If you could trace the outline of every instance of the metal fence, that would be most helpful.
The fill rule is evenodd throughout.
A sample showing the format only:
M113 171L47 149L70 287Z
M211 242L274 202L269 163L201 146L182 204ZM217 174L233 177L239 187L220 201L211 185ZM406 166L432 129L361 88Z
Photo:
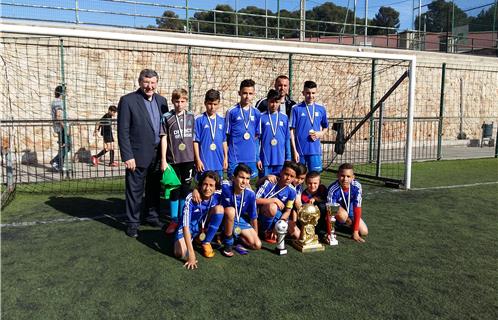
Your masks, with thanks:
M100 25L118 27L132 27L140 29L152 29L187 33L210 34L226 36L289 40L404 49L498 56L497 46L498 32L495 21L489 31L469 32L463 34L456 31L436 33L424 32L423 29L399 31L395 28L370 25L362 19L356 19L356 11L347 10L344 17L337 17L337 21L314 20L309 18L294 15L284 9L279 0L273 1L274 13L269 9L266 0L264 8L259 8L258 13L248 13L246 9L238 8L238 0L234 1L223 10L203 8L203 4L195 1L173 1L169 4L159 1L100 0L86 1L38 1L22 0L18 1L0 0L2 11L1 17L9 19L44 21L67 23L81 25Z

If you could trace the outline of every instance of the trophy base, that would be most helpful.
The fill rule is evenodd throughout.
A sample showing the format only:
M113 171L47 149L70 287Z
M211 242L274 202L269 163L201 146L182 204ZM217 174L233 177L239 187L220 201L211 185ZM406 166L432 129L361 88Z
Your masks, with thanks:
M334 238L335 239L332 239L329 241L329 245L332 246L337 246L339 244L338 240Z
M281 249L275 248L275 253L278 255L286 255L287 253L287 249Z
M302 242L298 240L294 240L292 244L295 249L301 252L305 253L310 252L323 251L325 250L325 246L319 243L312 243L306 244L300 243Z

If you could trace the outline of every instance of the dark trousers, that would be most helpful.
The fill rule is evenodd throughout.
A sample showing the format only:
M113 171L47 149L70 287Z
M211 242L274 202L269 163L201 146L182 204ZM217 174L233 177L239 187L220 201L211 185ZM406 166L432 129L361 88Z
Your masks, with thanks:
M126 186L125 195L126 199L125 201L127 220L127 225L138 227L141 220L149 222L153 222L159 220L160 186L161 173L159 166L160 155L157 152L148 168L136 167L135 171L126 170L125 182ZM143 212L142 218L141 216L141 212Z

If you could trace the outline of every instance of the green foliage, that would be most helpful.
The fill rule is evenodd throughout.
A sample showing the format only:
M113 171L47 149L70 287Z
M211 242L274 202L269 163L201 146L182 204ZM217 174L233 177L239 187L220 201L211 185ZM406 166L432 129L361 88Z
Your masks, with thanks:
M381 6L378 12L372 21L372 25L378 27L393 28L398 29L400 25L399 17L400 13L392 7ZM395 33L395 30L381 29L372 28L371 34L382 34Z
M451 31L452 26L452 22L454 19L454 26L460 26L468 24L468 16L460 7L452 2L447 2L444 0L433 0L428 6L427 12L422 15L421 22L418 15L415 20L415 28L419 29L419 23L421 24L420 29L424 31L424 22L427 32L442 32Z
M181 19L179 19L179 17L175 12L168 10L163 13L163 14L161 18L157 18L156 20L157 28L169 30L174 31L183 31L185 26L185 21Z
M483 9L476 17L470 17L469 27L469 31L487 31L498 30L498 20L496 16L498 13L498 11L495 3L487 9ZM493 23L496 25L493 27Z

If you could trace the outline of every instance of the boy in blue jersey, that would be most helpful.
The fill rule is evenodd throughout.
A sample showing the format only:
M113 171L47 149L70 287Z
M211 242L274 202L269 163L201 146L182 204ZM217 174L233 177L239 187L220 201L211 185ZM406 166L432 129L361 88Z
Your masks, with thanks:
M259 188L256 195L256 203L259 208L259 215L258 219L260 223L261 230L264 234L265 241L272 243L276 243L276 236L273 230L275 223L279 220L287 221L291 213L296 196L296 191L292 184L296 177L296 164L290 161L286 161L280 173L277 183L273 183L269 180L265 181ZM293 223L289 223L288 234L295 238L299 238L299 230Z
M246 164L239 164L235 169L233 175L232 182L225 181L222 185L222 204L225 209L224 236L222 253L229 258L233 256L232 248L234 243L234 235L238 238L248 247L252 249L257 250L261 248L261 242L258 236L256 197L254 192L249 188L250 178L252 171ZM242 254L248 253L240 244L237 251Z
M192 194L187 195L182 217L175 235L174 252L175 256L186 261L184 265L187 269L196 269L198 264L192 242L194 238L198 237L202 245L203 255L208 258L212 258L214 253L210 244L223 219L223 208L221 205L221 192L219 191L220 181L216 172L212 171L202 173L197 189L201 196L201 201L198 205L192 201Z
M202 172L209 170L216 171L221 179L223 176L223 170L226 170L228 166L228 151L225 130L225 119L216 113L220 103L220 94L218 90L211 89L206 92L204 104L207 111L196 117L195 123L194 148L195 165L199 177Z
M259 160L259 131L260 111L251 105L255 92L255 82L249 78L241 82L239 92L240 99L239 103L229 109L226 114L226 130L228 145L228 177L232 178L235 167L240 163L243 163L250 167L252 171L251 179L257 177L257 167L261 168L261 164Z
M320 140L324 135L328 126L327 114L325 108L321 105L315 103L315 97L317 90L317 86L315 82L311 81L305 81L303 91L304 101L292 108L290 122L291 144L295 161L303 163L307 165L309 171L313 171L322 172L322 164L321 155L322 153Z
M339 167L336 181L330 185L328 191L327 202L336 205L340 205L339 211L335 216L337 223L345 225L352 228L352 239L358 242L362 243L366 241L360 236L366 236L368 233L368 228L362 218L362 211L361 207L362 197L362 188L360 183L356 180L355 181L353 166L348 163L344 163Z
M305 181L308 171L307 167L301 163L296 163L296 177L292 183L296 191L296 198L292 212L291 211L290 222L296 224L298 219L298 215L297 214L302 205L301 196L303 192L303 182Z
M278 175L282 169L284 161L290 160L290 133L288 125L288 117L283 113L278 111L280 104L280 93L272 88L267 95L268 111L266 111L261 114L260 125L260 142L261 146L260 151L260 158L262 165L262 169L260 172L260 177L266 176L270 174L274 175Z

